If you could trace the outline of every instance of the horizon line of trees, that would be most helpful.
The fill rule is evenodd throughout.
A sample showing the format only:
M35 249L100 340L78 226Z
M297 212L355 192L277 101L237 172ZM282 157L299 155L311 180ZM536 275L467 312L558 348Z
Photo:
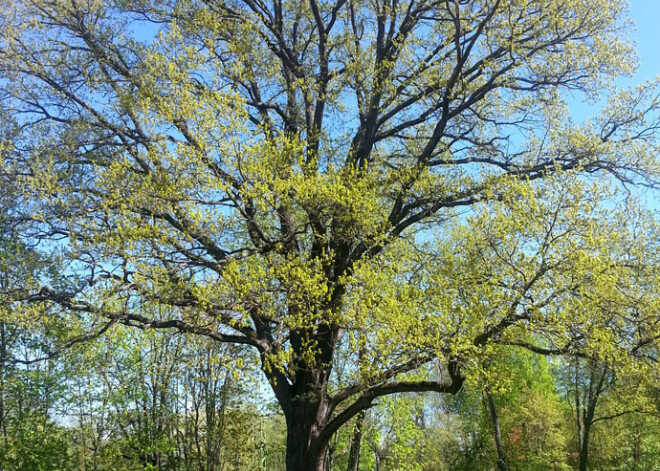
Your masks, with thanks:
M8 471L141 471L285 471L285 422L271 394L249 365L239 371L231 362L238 353L234 348L167 331L142 331L119 326L109 329L105 337L74 346L51 358L34 361L55 344L50 332L28 333L16 325L0 321L0 432L1 436L0 469ZM325 462L327 471L409 471L480 470L560 471L578 469L644 471L660 469L660 395L640 377L620 378L604 366L578 357L546 359L512 346L492 360L455 396L396 395L380 402L332 437Z

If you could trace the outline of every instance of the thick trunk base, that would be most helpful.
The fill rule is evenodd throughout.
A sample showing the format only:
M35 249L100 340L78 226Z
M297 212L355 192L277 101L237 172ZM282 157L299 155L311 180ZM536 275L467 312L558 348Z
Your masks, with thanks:
M311 450L303 443L297 440L290 440L288 437L287 441L286 458L286 471L325 471L325 453L320 454Z
M309 422L309 416L301 412L296 418L287 421L286 465L286 471L325 471L326 448L318 446L318 442L313 439L313 432L316 428L317 424Z

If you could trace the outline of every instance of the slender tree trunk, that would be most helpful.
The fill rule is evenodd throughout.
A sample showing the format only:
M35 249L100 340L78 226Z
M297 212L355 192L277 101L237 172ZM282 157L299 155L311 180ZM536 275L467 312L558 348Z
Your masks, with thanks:
M494 433L497 455L497 466L500 471L507 471L506 456L502 444L500 426L495 403L489 387L486 385L485 392L494 429Z
M325 467L325 471L332 471L334 466L336 449L338 440L338 434L334 434L333 437L328 446L326 454Z
M206 434L205 438L206 444L206 471L216 471L216 465L219 460L215 453L217 446L216 439L217 411L216 405L217 395L217 387L216 389L217 380L213 379L213 373L211 365L211 347L206 347L206 366L204 386L205 419L206 421Z
M582 435L580 441L579 458L578 467L579 471L587 471L588 463L588 449L590 434L591 425L588 421L584 420L583 423L582 432L581 430Z
M636 425L635 444L633 448L633 460L636 470L639 466L639 462L641 461L642 453L642 433L641 426L638 422Z
M7 355L6 327L4 322L0 322L0 428L2 432L3 442L6 449L9 447L6 421L5 400L5 360Z
M599 395L602 390L602 384L605 373L603 373L597 387L595 394L589 397L587 410L583 411L582 431L582 435L580 443L579 458L579 465L578 467L579 471L587 471L588 467L588 457L590 433L591 431L595 416L595 411Z
M365 411L361 411L357 417L351 441L348 462L347 471L358 471L359 469L361 445L363 428L365 416Z
M604 385L607 374L606 370L595 371L593 365L589 372L589 387L583 405L583 409L577 408L578 427L579 437L579 446L578 471L587 471L588 467L588 458L590 433L594 422L596 408L600 396L604 390ZM575 394L578 399L580 394ZM575 403L579 406L579 401Z

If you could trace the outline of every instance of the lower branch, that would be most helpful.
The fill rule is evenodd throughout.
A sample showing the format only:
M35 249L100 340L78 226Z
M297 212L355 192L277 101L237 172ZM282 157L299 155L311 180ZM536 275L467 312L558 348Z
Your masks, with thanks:
M393 394L409 392L431 392L455 394L460 390L464 381L464 377L460 373L460 368L456 361L451 361L449 365L449 375L450 377L448 381L400 381L382 384L366 389L353 403L333 418L319 435L318 440L322 443L327 442L337 430L362 411L366 410L373 406L373 401L380 397Z

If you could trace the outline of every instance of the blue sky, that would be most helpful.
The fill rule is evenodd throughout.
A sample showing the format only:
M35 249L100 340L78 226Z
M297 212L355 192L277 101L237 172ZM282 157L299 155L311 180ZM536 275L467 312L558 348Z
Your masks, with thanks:
M629 15L635 25L627 33L628 38L632 40L637 51L639 67L632 77L620 77L616 83L622 88L626 88L652 80L660 77L660 0L628 0L630 6ZM591 119L597 116L607 100L605 96L593 103L586 102L584 95L578 93L566 95L572 121L578 125L586 119Z
M631 35L632 39L636 42L640 61L640 66L634 78L634 82L641 82L649 79L653 79L660 74L660 0L630 0L630 15L636 25L635 30Z
M634 22L634 26L627 33L628 38L632 40L636 48L639 61L639 66L633 77L622 77L617 80L618 86L625 88L648 81L660 76L660 0L628 0L630 5L629 16ZM578 94L569 94L567 97L571 118L577 125L587 119L595 117L607 100L604 95L601 100L591 104L584 101L584 95Z
M630 16L635 23L635 27L631 34L631 38L635 41L637 48L639 60L639 67L633 78L633 83L641 83L648 80L652 80L660 76L660 0L629 0L630 4ZM660 206L656 191L646 195L646 200L650 207L659 210Z

